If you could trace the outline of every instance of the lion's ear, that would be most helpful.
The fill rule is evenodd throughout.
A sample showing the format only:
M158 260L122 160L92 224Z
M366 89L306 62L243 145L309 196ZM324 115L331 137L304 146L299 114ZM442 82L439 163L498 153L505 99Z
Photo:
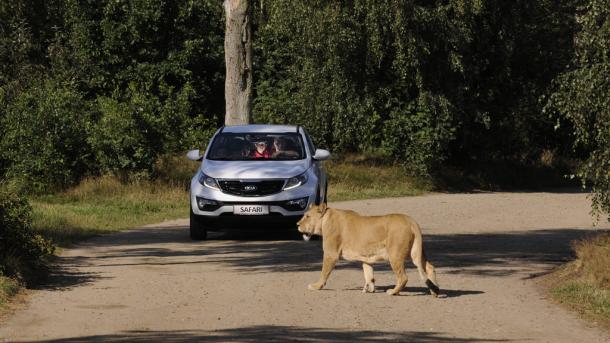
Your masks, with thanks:
M323 214L323 212L324 214L327 208L327 204L326 203L322 203L318 208L319 208L319 212Z

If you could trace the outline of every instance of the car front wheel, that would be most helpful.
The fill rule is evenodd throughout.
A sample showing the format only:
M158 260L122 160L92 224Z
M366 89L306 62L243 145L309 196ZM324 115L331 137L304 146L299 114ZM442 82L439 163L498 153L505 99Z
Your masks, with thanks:
M207 230L203 225L201 219L196 216L191 209L190 212L190 238L193 240L205 240L207 237Z

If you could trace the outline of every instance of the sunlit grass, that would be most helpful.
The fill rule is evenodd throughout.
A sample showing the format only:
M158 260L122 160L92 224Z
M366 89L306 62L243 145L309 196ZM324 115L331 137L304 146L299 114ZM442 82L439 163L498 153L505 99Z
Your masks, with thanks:
M419 195L432 190L432 184L430 180L412 177L407 175L402 167L394 165L381 164L366 160L348 159L349 160L330 161L326 163L329 180L328 197L328 201L338 201L364 199L394 197Z
M34 209L34 226L39 233L51 239L61 247L95 235L116 231L161 221L188 217L188 186L190 179L197 169L198 163L189 161L180 156L169 156L160 159L155 168L156 181L141 180L122 182L117 177L109 176L87 179L75 187L60 193L33 198L31 202ZM336 161L325 162L329 177L329 201L338 201L358 199L405 196L420 194L430 189L430 183L407 176L401 167L391 165L376 163L366 159L352 157Z
M568 281L553 289L552 293L555 299L566 304L584 314L587 318L595 320L610 331L610 290L602 289L595 285L590 283L579 281Z
M596 236L574 242L573 246L578 258L554 272L549 278L553 284L551 291L554 298L583 314L587 318L598 322L610 331L610 233L602 233Z
M116 231L151 223L188 216L188 192L180 187L174 187L158 182L143 181L123 183L116 178L107 176L99 178L85 180L79 186L62 193L41 197L31 201L34 209L34 226L38 232L62 246L99 234Z

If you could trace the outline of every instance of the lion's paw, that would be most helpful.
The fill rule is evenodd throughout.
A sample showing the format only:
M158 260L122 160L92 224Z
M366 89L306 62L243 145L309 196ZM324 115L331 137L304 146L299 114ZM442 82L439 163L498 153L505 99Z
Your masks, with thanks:
M363 288L362 292L367 293L374 293L375 291L375 285L372 283L366 283Z
M319 283L312 283L314 284L309 284L308 287L309 290L320 290L323 286L323 284Z
M399 291L395 291L394 289L389 289L385 292L389 295L398 295L399 293Z

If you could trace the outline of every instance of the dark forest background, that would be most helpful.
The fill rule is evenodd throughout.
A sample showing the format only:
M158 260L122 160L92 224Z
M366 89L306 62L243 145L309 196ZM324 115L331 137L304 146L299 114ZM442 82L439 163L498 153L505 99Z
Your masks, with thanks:
M610 6L609 0L427 0L362 0L342 1L320 0L252 0L255 87L253 113L254 123L287 123L307 126L317 145L338 153L368 153L402 164L410 175L434 176L448 169L477 170L496 165L508 173L517 166L558 167L567 160L570 173L590 183L596 192L594 206L608 209L610 181ZM202 146L224 121L224 21L221 0L13 0L0 2L0 176L28 192L58 191L79 182L83 177L112 173L128 177L149 177L158 157Z

